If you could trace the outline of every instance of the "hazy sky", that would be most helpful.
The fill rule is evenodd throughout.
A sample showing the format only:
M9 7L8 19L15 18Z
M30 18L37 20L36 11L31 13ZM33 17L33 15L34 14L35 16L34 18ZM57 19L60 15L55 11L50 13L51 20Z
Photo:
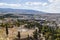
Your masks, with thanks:
M60 0L0 0L0 8L8 8L21 9L31 9L40 11L49 12L56 13L60 13Z

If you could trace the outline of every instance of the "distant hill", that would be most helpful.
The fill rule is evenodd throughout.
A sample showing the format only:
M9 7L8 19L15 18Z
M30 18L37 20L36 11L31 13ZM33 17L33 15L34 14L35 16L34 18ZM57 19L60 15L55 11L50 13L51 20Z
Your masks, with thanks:
M15 13L26 14L36 14L45 13L45 12L33 10L21 9L17 9L5 8L0 8L0 13Z

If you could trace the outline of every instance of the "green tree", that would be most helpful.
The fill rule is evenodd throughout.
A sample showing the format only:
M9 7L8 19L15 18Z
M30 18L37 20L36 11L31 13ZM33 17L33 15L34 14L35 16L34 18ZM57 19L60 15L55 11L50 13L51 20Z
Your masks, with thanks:
M33 32L33 36L35 40L38 40L38 33L37 29Z
M28 34L27 40L30 40L30 36Z
M20 40L21 36L19 30L18 32L18 36L17 34L18 40Z
M6 23L5 27L6 25L6 34L8 37L9 32L8 31L8 25Z
M38 28L38 32L41 33L42 29L42 25L41 24Z

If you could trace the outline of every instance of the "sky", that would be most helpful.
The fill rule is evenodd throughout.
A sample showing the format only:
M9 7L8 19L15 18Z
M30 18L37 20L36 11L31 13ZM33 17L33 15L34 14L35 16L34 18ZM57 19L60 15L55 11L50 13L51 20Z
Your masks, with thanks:
M45 12L52 13L60 13L60 0L0 0L0 8L7 8L20 9L25 9L36 10Z

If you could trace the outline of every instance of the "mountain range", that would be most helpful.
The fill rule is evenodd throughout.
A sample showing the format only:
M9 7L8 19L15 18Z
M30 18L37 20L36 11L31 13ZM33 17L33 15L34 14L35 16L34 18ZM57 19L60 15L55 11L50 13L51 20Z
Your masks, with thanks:
M38 14L43 13L41 14L45 13L45 12L33 10L23 9L17 9L5 8L0 8L0 13L15 13L26 14Z

